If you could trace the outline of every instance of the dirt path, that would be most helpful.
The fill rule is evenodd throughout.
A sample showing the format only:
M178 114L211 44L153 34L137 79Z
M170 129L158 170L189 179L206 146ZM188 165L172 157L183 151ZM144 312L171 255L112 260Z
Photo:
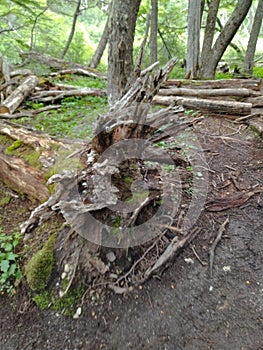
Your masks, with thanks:
M24 302L14 308L4 296L0 300L0 350L97 350L102 349L113 350L138 349L161 350L263 350L263 196L262 192L253 196L244 204L231 209L215 212L204 211L196 225L201 228L200 234L177 258L175 262L160 276L156 276L142 286L125 297L109 293L101 303L83 306L84 311L79 319L74 319L57 314L52 311L41 311L31 302ZM240 126L224 119L207 118L196 126L196 132L203 147L206 151L210 177L210 190L208 199L220 196L228 196L248 190L263 187L263 142L248 130L241 130ZM0 209L2 224L7 225L6 217L12 217L11 226L23 221L23 217L15 214L18 205L29 205L20 198L14 198L8 206ZM229 224L215 251L212 279L209 275L209 251L218 233L220 226L229 216Z

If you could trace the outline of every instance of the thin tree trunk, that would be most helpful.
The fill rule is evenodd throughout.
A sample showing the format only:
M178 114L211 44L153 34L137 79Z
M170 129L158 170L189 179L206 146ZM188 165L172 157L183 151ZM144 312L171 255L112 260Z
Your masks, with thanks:
M109 23L109 29L110 33L109 40L108 69L108 97L109 105L112 106L120 97L124 95L127 84L133 68L133 45L135 28L138 10L139 10L140 0L113 0L111 13Z
M111 12L111 8L112 4L111 2L108 9L108 16L107 21L104 28L103 33L100 39L99 43L95 52L90 62L89 67L92 68L97 68L97 67L99 64L102 56L105 50L106 46L108 42L109 36L109 20Z
M259 0L254 19L247 47L247 49L244 62L244 71L252 75L254 63L254 59L256 48L257 42L261 27L262 23L263 13L263 0Z
M79 15L80 11L79 13L81 2L81 0L78 0L76 8L74 13L72 25L70 33L65 47L61 55L61 59L65 59L64 58L70 46L71 42L72 42L76 27L77 19Z
M207 55L203 59L201 66L201 78L214 78L217 65L224 53L226 49L231 42L238 29L242 23L248 12L251 6L253 0L239 0L232 14L226 24L222 30L213 47Z
M151 0L151 26L150 45L150 64L152 64L158 61L157 54L157 43L158 23L158 0Z
M206 56L209 55L210 52L212 48L213 44L214 37L216 24L217 15L219 7L220 0L212 0L209 4L208 14L207 17L205 31L203 43L202 47L201 62L201 63L205 61Z
M189 0L188 11L188 31L187 48L186 71L186 78L196 79L198 77L199 65L200 43L200 33L201 11L201 0Z

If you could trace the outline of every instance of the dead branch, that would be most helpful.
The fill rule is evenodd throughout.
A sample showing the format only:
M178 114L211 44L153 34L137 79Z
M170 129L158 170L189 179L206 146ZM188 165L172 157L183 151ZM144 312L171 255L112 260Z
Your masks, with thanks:
M64 69L57 72L54 72L49 75L53 76L57 76L61 75L74 74L87 76L93 78L105 79L106 81L107 77L106 76L100 73L98 73L94 71L89 71L85 69L81 68L76 68L74 69Z
M33 96L28 99L34 101L36 100L40 102L53 102L59 100L60 100L66 97L81 96L91 96L106 97L107 95L106 91L102 89L90 88L84 88L77 90L78 89L64 91L60 90L54 90L37 92L31 95Z
M34 118L37 114L47 111L61 108L61 105L52 105L48 106L41 108L40 109L26 112L26 111L18 113L12 114L0 114L0 119L18 119L26 117L30 118Z
M144 276L145 276L145 280L147 279L155 273L162 268L163 268L170 262L174 259L179 250L183 248L184 246L192 241L200 231L200 229L196 228L189 233L183 239L179 240L177 235L174 237L166 249L154 264L154 265L149 268L148 269L145 273Z
M220 227L216 238L213 243L209 252L209 264L210 278L214 277L213 276L213 264L214 260L215 250L222 237L222 236L225 231L226 227L229 222L229 216Z

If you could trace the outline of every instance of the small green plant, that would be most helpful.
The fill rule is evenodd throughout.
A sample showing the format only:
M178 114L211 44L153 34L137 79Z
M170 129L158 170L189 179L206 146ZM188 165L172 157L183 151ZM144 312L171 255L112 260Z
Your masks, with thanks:
M15 250L20 241L21 237L20 233L15 232L11 235L7 235L2 233L2 229L0 226L0 287L0 293L12 293L17 283L21 279L22 275L18 262L18 254L15 253Z

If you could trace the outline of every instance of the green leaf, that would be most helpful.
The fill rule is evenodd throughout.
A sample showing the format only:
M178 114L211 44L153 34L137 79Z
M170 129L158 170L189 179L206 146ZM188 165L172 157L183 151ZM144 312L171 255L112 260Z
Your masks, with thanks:
M10 243L5 243L3 247L6 252L9 252L13 250L13 245Z
M8 271L10 264L8 260L3 260L2 262L1 260L0 267L1 271L5 273Z
M17 254L12 253L14 252L9 252L6 257L8 260L13 260L14 262L17 257Z

